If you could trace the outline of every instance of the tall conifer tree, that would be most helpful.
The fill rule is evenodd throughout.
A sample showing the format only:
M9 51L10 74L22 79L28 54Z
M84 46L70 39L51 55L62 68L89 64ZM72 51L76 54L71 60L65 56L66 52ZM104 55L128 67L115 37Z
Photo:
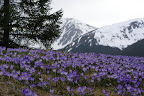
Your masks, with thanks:
M50 13L51 9L50 5L51 1L52 0L4 0L0 1L0 42L1 45L7 47L16 47L21 45L22 40L26 41L32 40L38 42L38 41L42 43L46 48L49 48L56 38L59 37L60 33L59 24L60 24L60 20L62 16L62 10L60 10L54 13Z

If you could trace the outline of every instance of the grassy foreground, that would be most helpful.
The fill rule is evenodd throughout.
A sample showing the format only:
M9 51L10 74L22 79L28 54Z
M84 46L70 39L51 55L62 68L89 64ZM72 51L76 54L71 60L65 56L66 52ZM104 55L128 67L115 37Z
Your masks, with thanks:
M68 53L50 50L38 50L18 49L14 49L8 48L6 51L4 47L0 47L0 96L144 96L144 58L142 57L115 56L109 55L90 53L81 53L77 54L73 53Z

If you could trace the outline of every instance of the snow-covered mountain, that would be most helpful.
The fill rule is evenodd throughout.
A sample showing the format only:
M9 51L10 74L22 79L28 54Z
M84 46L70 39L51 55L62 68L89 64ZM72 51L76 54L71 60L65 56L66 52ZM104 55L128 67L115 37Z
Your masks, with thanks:
M97 45L107 46L115 48L118 48L122 50L123 49L134 43L135 43L139 40L144 39L144 18L137 18L139 19L135 19L119 23L102 27L98 29L91 32L85 34L81 36L70 44L64 48L67 51L73 51L75 49L79 50L79 48L81 48L82 48L83 44L90 47ZM80 49L81 51L82 49Z
M69 44L73 41L80 37L82 35L86 33L95 29L96 29L95 27L91 26L80 21L76 19L72 18L62 18L62 24L60 25L62 33L58 39L52 44L53 49L55 50L63 48Z
M57 50L63 48L69 44L73 41L80 37L82 35L86 33L95 29L96 29L96 28L80 21L76 19L72 18L62 18L61 21L62 23L60 25L61 32L62 32L59 38L57 38L57 40L52 44L52 48L55 50ZM33 48L42 49L46 49L45 46L42 45L41 42L35 42L31 40L30 40L27 45L29 45L26 47ZM22 46L23 44L26 40L23 40L22 42Z

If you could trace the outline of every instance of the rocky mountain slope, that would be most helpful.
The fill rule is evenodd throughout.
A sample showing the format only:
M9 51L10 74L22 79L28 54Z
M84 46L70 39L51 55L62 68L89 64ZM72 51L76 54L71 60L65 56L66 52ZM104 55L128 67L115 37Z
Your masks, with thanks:
M63 17L62 22L61 26L60 24L62 33L61 35L54 43L52 46L54 50L60 49L63 48L69 44L73 41L80 37L82 35L86 33L95 29L96 29L95 27L91 26L80 21L76 19L72 18L64 18Z
M99 45L104 46L108 46L112 48L118 48L122 50L127 47L133 44L142 39L144 39L144 19L142 18L137 18L139 19L135 19L119 23L102 27L98 29L92 31L88 33L81 36L70 44L64 48L64 50L70 52L74 52L74 50L85 50L85 48L90 49L82 52L88 52L90 50L95 50L96 47L91 47L93 46L97 46ZM84 47L85 46L87 47Z

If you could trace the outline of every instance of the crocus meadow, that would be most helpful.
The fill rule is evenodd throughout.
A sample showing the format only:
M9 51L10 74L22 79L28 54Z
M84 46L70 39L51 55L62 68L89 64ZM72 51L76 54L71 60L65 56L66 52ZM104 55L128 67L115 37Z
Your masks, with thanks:
M51 50L38 50L22 49L14 48L16 49L8 48L7 51L5 47L0 47L0 82L4 82L13 87L13 89L25 96L144 96L144 57L135 57L106 55L102 54L90 53L73 53L63 52Z

